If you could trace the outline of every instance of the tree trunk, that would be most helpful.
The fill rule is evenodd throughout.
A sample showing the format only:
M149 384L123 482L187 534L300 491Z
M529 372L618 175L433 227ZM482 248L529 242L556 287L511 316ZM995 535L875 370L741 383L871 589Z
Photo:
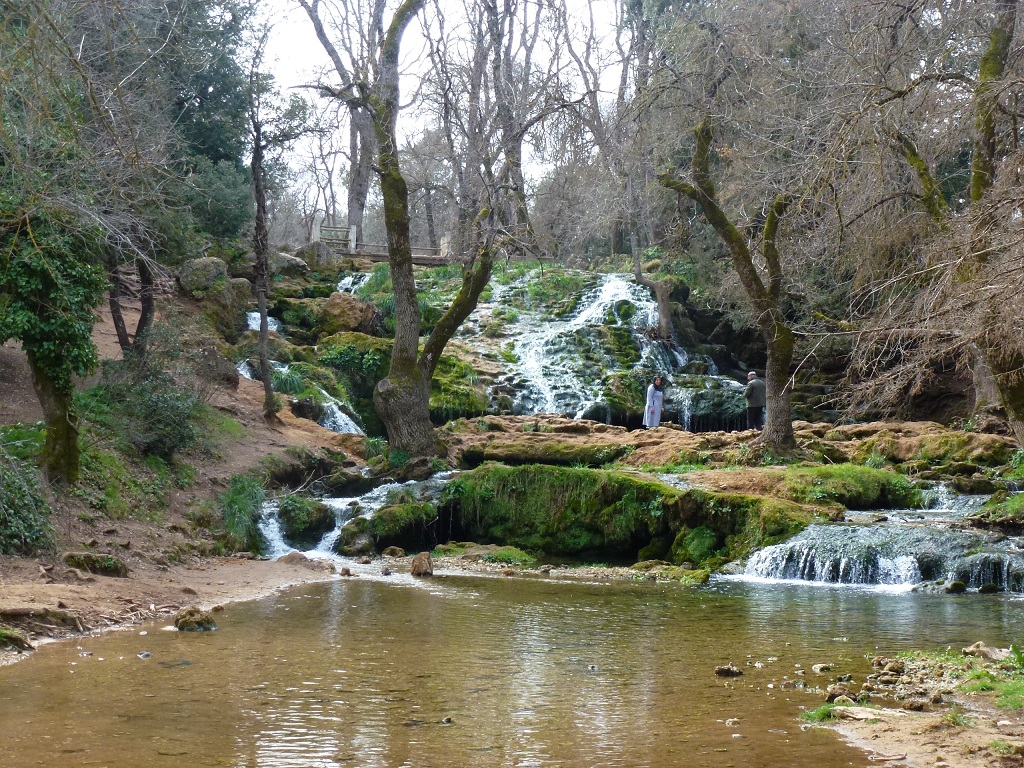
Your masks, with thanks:
M393 363L387 377L379 382L375 388L373 396L375 411L385 426L390 447L407 453L412 456L437 456L438 448L429 414L429 401L430 379L424 376L418 366L414 364L398 371Z
M45 476L49 482L57 484L74 484L80 476L80 452L78 444L78 418L74 410L72 392L59 387L36 363L30 353L28 359L32 375L33 386L44 413L46 428L45 444L40 459Z
M141 288L140 295L141 311L134 338L134 346L139 354L144 355L147 341L147 336L155 318L155 283L153 274L149 264L145 259L139 259L136 263L140 279Z
M671 317L672 317L670 296L672 291L672 285L669 279L655 281L643 276L639 253L639 245L637 237L631 234L632 256L635 282L652 290L658 307L658 339L669 341L673 338Z
M354 251L364 237L364 216L369 190L374 154L373 120L360 110L350 110L350 181L348 187L347 212L347 224L350 229L350 249Z
M775 325L761 329L767 350L766 377L766 417L760 440L772 447L789 448L796 445L792 424L792 410L790 393L790 372L794 351L794 336L791 330L783 325Z
M108 296L108 302L118 342L123 354L129 352L133 346L127 330L120 304L121 286L116 264L108 270L110 285Z
M269 244L267 195L263 170L264 153L262 125L254 110L251 114L251 126L253 134L253 153L251 161L251 173L256 211L254 224L253 245L255 260L255 275L257 300L260 317L260 332L259 355L261 378L264 390L263 416L269 422L277 420L277 409L274 396L269 362L268 347L269 325L267 315L267 296L269 288Z

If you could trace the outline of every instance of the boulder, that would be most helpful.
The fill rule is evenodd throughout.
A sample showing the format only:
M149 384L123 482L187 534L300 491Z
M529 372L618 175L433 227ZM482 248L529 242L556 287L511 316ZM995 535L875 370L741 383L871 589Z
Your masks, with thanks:
M411 569L411 575L414 577L429 577L433 576L433 563L429 552L421 552L413 558Z
M180 610L175 616L174 621L174 626L180 631L211 631L217 629L216 624L211 613L202 610L195 606Z
M397 546L389 546L383 550L381 554L384 556L398 558L402 558L406 556L405 550Z
M979 641L968 647L962 649L963 654L994 661L998 661L1006 659L1010 657L1011 653L1009 649L1004 649L986 645L984 642Z
M334 292L321 308L316 329L321 336L329 336L339 333L356 331L367 332L372 328L375 311L373 305L363 302L350 293L340 292Z
M227 265L222 259L215 257L204 257L186 261L178 272L178 283L184 293L191 298L201 299L221 291L228 280L228 270Z
M714 672L715 675L723 677L737 677L743 674L742 670L731 663L729 664L715 667Z
M280 275L292 277L303 277L309 275L310 271L309 265L302 259L292 255L285 253L278 252L270 255L268 262L271 275Z
M329 247L322 242L316 241L303 246L296 251L295 256L303 260L311 270L319 272L337 270L340 265L340 261Z

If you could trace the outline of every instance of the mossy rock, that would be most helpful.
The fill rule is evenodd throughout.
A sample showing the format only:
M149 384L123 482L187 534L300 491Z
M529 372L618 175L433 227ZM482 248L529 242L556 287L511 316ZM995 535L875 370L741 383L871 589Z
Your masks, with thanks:
M180 610L175 616L174 621L174 625L179 631L188 632L195 632L212 631L218 629L211 613L202 610L197 607L193 606Z
M281 499L278 504L278 517L282 525L283 532L289 542L315 543L321 539L323 535L335 527L335 511L319 500L301 496L292 495Z
M128 565L114 555L84 552L67 552L62 557L63 562L70 567L97 575L120 578L127 578L129 574Z
M369 532L374 539L378 549L396 546L411 551L433 548L436 541L433 526L437 518L437 508L429 502L410 501L405 503L390 504L380 508L370 520Z
M342 528L335 549L337 553L346 556L354 556L372 553L374 549L374 540L370 533L371 522L369 518L363 517L355 517L347 522Z
M791 502L745 494L718 493L699 489L682 490L641 475L624 472L536 465L513 467L489 463L450 482L439 504L441 530L452 531L452 535L488 543L510 544L529 551L553 555L588 556L616 559L630 558L643 549L647 555L653 542L681 541L687 551L677 548L672 560L701 562L715 556L730 559L798 532L812 520L814 514L807 508Z

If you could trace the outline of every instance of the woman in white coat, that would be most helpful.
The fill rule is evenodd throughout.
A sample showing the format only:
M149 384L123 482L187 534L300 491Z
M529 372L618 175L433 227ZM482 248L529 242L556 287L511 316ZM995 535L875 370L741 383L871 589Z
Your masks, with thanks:
M663 390L663 380L661 375L656 375L652 383L648 388L643 423L646 428L659 427L663 406L664 393Z

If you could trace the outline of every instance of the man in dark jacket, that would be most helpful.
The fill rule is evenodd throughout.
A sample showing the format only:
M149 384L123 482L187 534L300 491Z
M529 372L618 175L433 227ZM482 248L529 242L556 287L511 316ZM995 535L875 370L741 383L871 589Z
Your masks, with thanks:
M747 407L748 428L759 430L763 428L763 414L766 403L766 389L765 382L757 376L757 372L751 371L748 375L748 383L744 391Z

